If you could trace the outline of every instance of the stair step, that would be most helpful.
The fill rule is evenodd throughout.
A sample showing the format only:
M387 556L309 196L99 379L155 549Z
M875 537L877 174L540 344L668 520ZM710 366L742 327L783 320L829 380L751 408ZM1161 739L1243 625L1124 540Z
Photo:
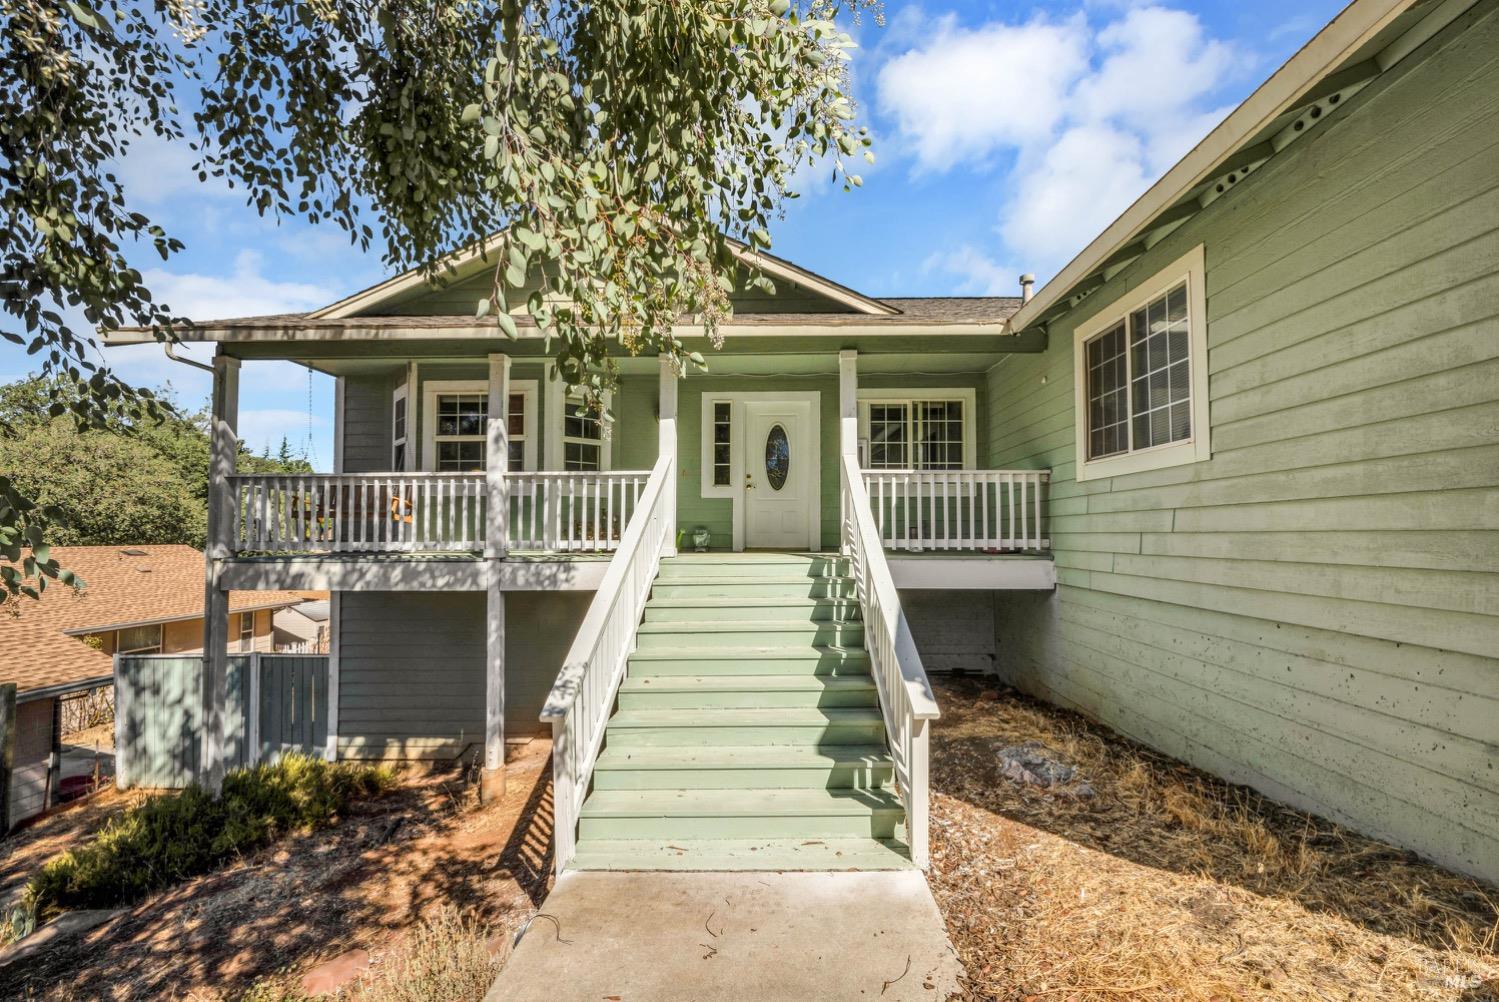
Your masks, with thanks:
M881 789L893 783L893 763L884 745L845 745L817 747L771 746L686 748L682 747L609 747L598 758L593 776L595 790L692 789Z
M878 693L871 676L763 675L639 675L627 678L621 685L618 702L620 709L827 707L877 706Z
M849 564L847 558L832 555L765 553L742 553L738 554L690 555L664 559L661 563L657 581L671 581L702 576L750 578L794 575L808 577L847 576Z
M907 843L898 838L882 839L590 839L578 843L572 867L583 870L768 871L814 871L912 869Z
M773 648L746 644L742 647L697 648L689 646L637 651L629 657L630 676L707 675L780 675L851 676L868 675L870 662L867 651L860 647L814 646L804 645L793 648Z
M685 638L690 638L692 647L697 650L727 647L797 648L813 645L857 646L863 643L863 624L851 623L777 620L745 620L728 622L706 621L688 623L676 622L642 622L637 631L637 648L644 650L681 647Z
M610 748L650 746L654 747L784 745L811 746L877 744L884 740L883 720L878 709L854 708L698 709L619 709L607 723L607 743Z
M651 598L645 608L644 623L678 623L691 629L703 622L781 621L802 622L844 622L858 619L859 603L846 599L819 599L807 597L720 597L689 597Z
M855 596L855 585L850 577L809 577L805 575L791 576L777 574L773 576L740 577L703 575L671 580L656 579L651 596L666 598L720 596L798 596L818 598L851 597Z
M889 790L704 790L596 790L582 806L579 839L734 838L893 838L905 814L899 799Z

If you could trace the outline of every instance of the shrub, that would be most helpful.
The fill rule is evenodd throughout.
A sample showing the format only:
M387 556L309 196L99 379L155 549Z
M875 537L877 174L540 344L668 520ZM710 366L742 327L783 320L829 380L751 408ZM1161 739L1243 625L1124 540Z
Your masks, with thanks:
M50 860L27 887L27 900L37 914L72 908L104 908L128 903L210 869L228 859L260 847L288 832L307 831L329 824L352 799L383 792L395 782L390 769L357 763L333 763L294 754L278 762L228 773L218 798L196 784L176 793L152 798L112 819L90 843Z

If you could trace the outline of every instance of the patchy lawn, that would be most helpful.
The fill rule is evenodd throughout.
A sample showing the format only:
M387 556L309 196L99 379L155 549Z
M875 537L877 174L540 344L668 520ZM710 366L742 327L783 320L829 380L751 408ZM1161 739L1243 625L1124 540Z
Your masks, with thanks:
M967 973L967 1000L1089 1000L1499 1000L1499 891L1167 759L1080 717L975 680L958 678L936 685L944 716L933 730L931 884ZM1057 761L1077 767L1077 776L1050 789L1006 778L994 750L1040 740Z
M0 998L51 1000L223 999L296 997L304 973L337 959L336 966L378 979L386 962L417 963L431 951L408 949L408 943L463 924L484 930L497 954L546 893L550 875L550 743L540 739L510 750L507 794L499 803L477 806L474 784L455 770L408 773L395 793L354 805L345 819L315 834L285 839L226 868L189 881L144 901L72 944L0 972ZM14 845L7 839L0 880L22 881L45 859L100 826L108 815L142 794L105 792L26 831Z

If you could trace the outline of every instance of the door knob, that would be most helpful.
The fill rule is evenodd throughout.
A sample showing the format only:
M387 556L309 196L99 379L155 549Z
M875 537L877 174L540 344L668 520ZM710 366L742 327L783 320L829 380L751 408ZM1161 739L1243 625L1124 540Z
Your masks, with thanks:
M755 487L752 479L752 475L746 473L745 478L745 490L753 490Z

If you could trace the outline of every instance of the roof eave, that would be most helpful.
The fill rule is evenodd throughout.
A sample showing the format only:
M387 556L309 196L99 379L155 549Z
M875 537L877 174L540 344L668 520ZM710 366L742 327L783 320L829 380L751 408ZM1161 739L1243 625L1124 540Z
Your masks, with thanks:
M1338 71L1356 53L1402 14L1423 0L1354 0L1083 250L1007 321L1014 331L1023 331L1056 310L1077 286L1091 279L1115 257L1153 228L1153 222L1218 175L1222 165L1280 117L1307 100L1319 83ZM1475 0L1444 0L1448 21L1467 9Z

